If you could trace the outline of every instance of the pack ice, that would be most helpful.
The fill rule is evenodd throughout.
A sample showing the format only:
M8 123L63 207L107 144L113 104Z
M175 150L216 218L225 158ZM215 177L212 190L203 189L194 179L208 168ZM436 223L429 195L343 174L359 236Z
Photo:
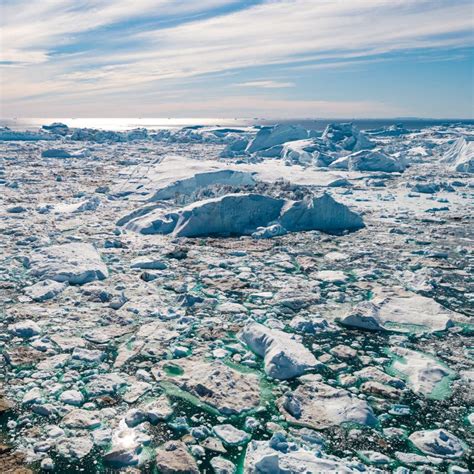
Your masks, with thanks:
M127 472L285 474L332 472L445 472L463 474L472 471L474 380L471 349L473 328L472 227L471 139L474 129L471 123L407 123L360 129L349 123L334 123L315 131L295 124L237 126L237 121L231 126L199 126L153 130L140 128L122 131L74 128L58 121L35 131L0 129L0 339L2 358L0 394L2 472Z

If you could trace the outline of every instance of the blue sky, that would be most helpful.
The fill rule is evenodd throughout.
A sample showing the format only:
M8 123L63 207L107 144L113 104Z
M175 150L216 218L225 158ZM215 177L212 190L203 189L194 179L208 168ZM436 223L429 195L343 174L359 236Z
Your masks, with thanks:
M0 44L1 117L262 117L275 118L308 117L406 117L473 118L474 7L471 0L2 0Z

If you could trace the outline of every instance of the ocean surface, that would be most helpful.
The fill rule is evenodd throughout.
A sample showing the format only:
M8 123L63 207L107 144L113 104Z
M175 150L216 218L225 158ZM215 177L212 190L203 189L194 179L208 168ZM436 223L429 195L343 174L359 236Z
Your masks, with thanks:
M91 128L107 130L122 131L138 128L155 129L166 129L202 126L243 127L273 125L277 123L296 124L303 126L308 129L323 130L328 123L341 122L352 122L362 129L372 129L395 124L401 124L408 129L417 129L436 125L453 124L465 124L474 125L474 120L464 119L428 119L406 118L378 119L356 119L352 118L328 119L311 119L307 118L297 119L232 118L6 118L0 120L0 126L6 126L14 130L34 130L51 123L56 122L64 123L72 128Z

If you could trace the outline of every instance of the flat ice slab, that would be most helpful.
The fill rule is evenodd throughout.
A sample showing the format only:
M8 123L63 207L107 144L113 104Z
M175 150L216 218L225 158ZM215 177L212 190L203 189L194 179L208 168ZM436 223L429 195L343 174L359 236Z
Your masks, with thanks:
M360 303L348 311L341 321L344 325L371 330L381 330L403 332L431 332L444 331L453 325L452 317L457 314L442 306L434 300L417 294L397 289L386 289L378 291L372 300Z
M96 280L103 280L108 276L108 272L107 268L96 249L91 244L83 243L68 243L70 244L56 245L42 249L35 253L32 257L30 262L32 275L57 281L81 285Z

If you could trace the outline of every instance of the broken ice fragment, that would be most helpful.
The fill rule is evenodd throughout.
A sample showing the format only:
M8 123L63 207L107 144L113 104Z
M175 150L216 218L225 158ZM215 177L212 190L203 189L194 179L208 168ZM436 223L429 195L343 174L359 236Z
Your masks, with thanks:
M391 347L389 353L394 359L388 370L403 377L414 392L424 395L429 398L440 400L446 398L450 393L450 383L455 377L455 373L440 361L429 355L402 347Z
M313 369L320 365L313 354L307 349L290 334L285 332L269 328L263 325L256 323L251 323L244 328L240 335L241 340L246 343L253 352L264 358L265 371L270 377L278 379L287 379L299 376L311 369Z
M277 401L280 410L287 420L295 424L316 429L322 429L332 426L347 423L354 423L364 425L373 426L377 425L377 419L367 402L358 398L347 390L336 388L314 379L310 376L306 376L301 384L293 391L286 394Z
M108 275L108 271L99 254L95 248L90 244L84 243L68 243L70 244L57 245L44 248L36 252L31 258L31 271L32 275L40 277L44 279L47 278L60 282L66 282L81 285L92 281L105 279Z
M426 454L439 457L448 458L457 458L462 456L465 450L464 443L458 438L447 430L441 429L437 429L431 430L416 431L409 436L409 440L421 451Z

